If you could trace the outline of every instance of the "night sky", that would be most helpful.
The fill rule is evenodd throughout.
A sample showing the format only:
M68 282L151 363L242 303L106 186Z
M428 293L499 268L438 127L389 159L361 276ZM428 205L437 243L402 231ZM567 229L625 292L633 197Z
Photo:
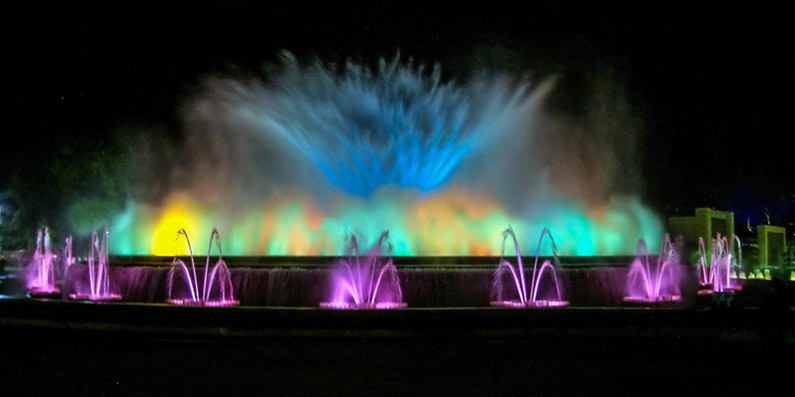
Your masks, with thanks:
M620 74L635 110L644 121L646 133L640 148L645 200L663 214L691 214L692 208L704 206L735 210L761 220L764 208L781 213L781 219L792 221L795 185L789 113L794 85L792 70L795 63L788 25L781 10L695 10L665 3L666 8L571 10L545 4L528 13L503 3L491 3L463 8L458 2L439 6L409 7L398 5L382 7L314 6L303 4L276 7L244 5L203 8L165 9L132 3L125 8L28 10L7 16L3 25L6 101L3 152L0 161L0 190L8 189L13 174L37 177L64 144L100 145L120 129L158 126L169 134L180 134L180 106L206 75L232 70L257 71L263 63L274 61L281 49L331 60L356 57L370 61L400 53L428 63L437 62L454 76L483 61L507 68L537 67L541 70L599 70L606 65Z

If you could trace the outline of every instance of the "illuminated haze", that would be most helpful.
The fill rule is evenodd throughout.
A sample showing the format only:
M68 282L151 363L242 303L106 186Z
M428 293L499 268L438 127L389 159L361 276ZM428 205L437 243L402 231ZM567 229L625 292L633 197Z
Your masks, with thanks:
M598 78L574 79L565 75L534 79L502 73L481 73L461 82L442 80L439 67L426 67L398 57L381 61L372 69L353 62L337 65L314 60L304 65L285 53L280 64L270 66L264 76L212 76L184 107L186 140L160 163L170 171L166 191L155 204L133 200L114 224L118 254L173 254L183 248L172 244L171 228L186 227L198 242L216 226L221 232L227 254L339 254L343 249L346 234L357 233L363 241L375 239L388 228L397 255L498 255L502 230L512 225L527 253L545 226L551 230L564 255L631 254L639 238L651 241L659 239L661 224L632 194L639 190L634 149L641 126L624 101L620 81L608 73Z

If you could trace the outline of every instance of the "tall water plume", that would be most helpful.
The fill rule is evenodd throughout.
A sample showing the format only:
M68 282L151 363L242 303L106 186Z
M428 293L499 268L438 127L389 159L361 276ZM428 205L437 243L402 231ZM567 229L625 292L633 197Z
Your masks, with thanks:
M510 223L519 233L534 235L547 228L568 245L559 247L562 255L582 255L632 253L636 239L659 240L661 226L655 215L630 194L637 189L619 189L634 166L621 145L633 146L632 125L626 125L625 109L610 99L610 85L596 84L583 103L587 115L578 115L555 98L575 94L559 92L560 76L534 80L502 73L477 73L463 81L442 78L440 67L428 68L403 59L381 60L374 69L350 60L340 65L317 60L304 63L285 53L280 64L268 68L264 77L233 75L210 77L185 106L186 142L167 156L157 158L168 171L168 187L157 202L132 201L113 227L126 239L117 253L185 254L172 242L174 230L184 228L192 234L216 225L229 236L228 250L234 254L340 254L344 236L359 232L371 236L389 228L397 255L479 255L500 253L497 235Z

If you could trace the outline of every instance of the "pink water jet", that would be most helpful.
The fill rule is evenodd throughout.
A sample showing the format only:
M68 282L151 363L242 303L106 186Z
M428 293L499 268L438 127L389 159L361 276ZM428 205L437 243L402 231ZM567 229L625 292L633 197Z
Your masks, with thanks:
M402 301L402 292L397 271L391 256L393 246L387 245L386 257L382 256L382 246L388 238L388 231L384 231L375 246L371 248L366 257L362 258L360 254L358 244L355 236L351 236L349 248L350 256L336 261L332 273L332 295L330 301L320 303L321 308L354 310L361 309L391 309L402 308L408 305Z
M27 290L30 295L36 297L56 297L60 294L60 290L56 285L55 260L55 255L52 253L48 228L46 227L38 231L36 242L36 248L31 262L29 266L27 278Z
M88 284L82 283L76 285L76 293L69 294L69 298L75 300L86 300L98 302L121 300L121 295L111 292L110 284L108 239L109 233L108 228L106 225L101 242L95 229L92 233L90 243L89 254L87 260L87 266ZM68 270L71 265L70 261L71 255L71 238L67 240L68 254L66 262Z
M549 238L553 251L553 258L557 264L557 248L549 230L545 228L542 232L538 245L532 275L529 282L530 286L529 294L520 248L514 232L511 227L503 231L503 242L502 253L505 254L505 244L508 237L512 239L516 250L517 264L516 269L508 260L501 258L498 267L495 272L492 293L496 299L491 302L491 306L515 308L531 307L535 308L548 307L562 307L568 305L568 301L563 299L557 274L555 267L550 260L545 260L539 268L538 263L542 245L545 235ZM542 286L542 282L547 275L552 278L554 289L549 290L543 299L539 299L539 292Z
M732 277L733 268L741 266L742 262L742 252L739 237L735 235L731 242L725 237L721 237L718 233L717 238L712 241L712 251L708 262L705 245L703 238L699 238L699 262L697 266L699 277L699 283L702 288L698 293L700 295L709 295L717 293L731 293L742 288L738 281ZM734 250L734 246L736 246L737 256L733 255Z
M678 255L674 246L671 242L670 237L667 233L661 242L660 251L653 266L644 240L639 240L636 252L636 258L631 264L626 286L626 294L624 298L624 302L636 304L652 304L672 302L678 302L682 300L680 291L678 270L679 262Z
M185 306L226 307L239 305L239 301L234 299L233 288L231 282L231 274L222 256L220 236L216 228L212 230L203 276L203 282L199 284L192 248L185 229L180 229L177 234L184 236L188 245L191 263L190 270L183 260L175 257L169 272L168 283L168 295L167 302L171 304ZM218 260L211 269L209 265L213 243L214 238L219 253Z
M64 241L63 254L63 267L64 275L68 271L70 267L76 263L76 259L73 255L73 240L72 236L67 236Z

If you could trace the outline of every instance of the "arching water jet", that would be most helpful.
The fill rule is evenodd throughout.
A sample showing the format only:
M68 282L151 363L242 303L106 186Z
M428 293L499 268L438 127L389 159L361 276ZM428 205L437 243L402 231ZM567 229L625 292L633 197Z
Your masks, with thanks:
M240 302L234 299L233 288L231 282L231 274L222 256L219 232L215 229L212 231L201 283L197 273L194 256L187 233L182 229L178 231L178 236L183 236L188 244L190 256L190 269L182 259L175 257L168 275L167 302L175 305L188 306L202 306L215 307L236 306ZM211 252L214 238L218 251L218 259L215 265L211 268L209 264Z
M402 292L398 275L391 256L391 245L387 246L385 251L383 246L389 235L386 230L381 235L377 242L364 257L360 254L357 239L353 234L350 238L349 256L334 262L331 276L332 286L331 300L320 304L321 308L338 309L394 309L408 306L402 299Z
M523 261L518 241L512 228L508 228L503 233L503 246L502 251L504 257L506 240L510 238L516 250L517 263L516 267L503 257L495 271L492 289L492 295L496 298L491 302L491 306L519 308L523 307L558 307L567 306L568 302L563 297L556 269L559 264L559 260L557 256L557 247L548 229L544 229L539 239L532 274L528 283L523 265ZM545 237L549 239L553 252L552 260L545 260L539 268L538 264L543 242ZM544 285L541 281L546 281L554 287L547 292L546 296L539 297L539 292Z

